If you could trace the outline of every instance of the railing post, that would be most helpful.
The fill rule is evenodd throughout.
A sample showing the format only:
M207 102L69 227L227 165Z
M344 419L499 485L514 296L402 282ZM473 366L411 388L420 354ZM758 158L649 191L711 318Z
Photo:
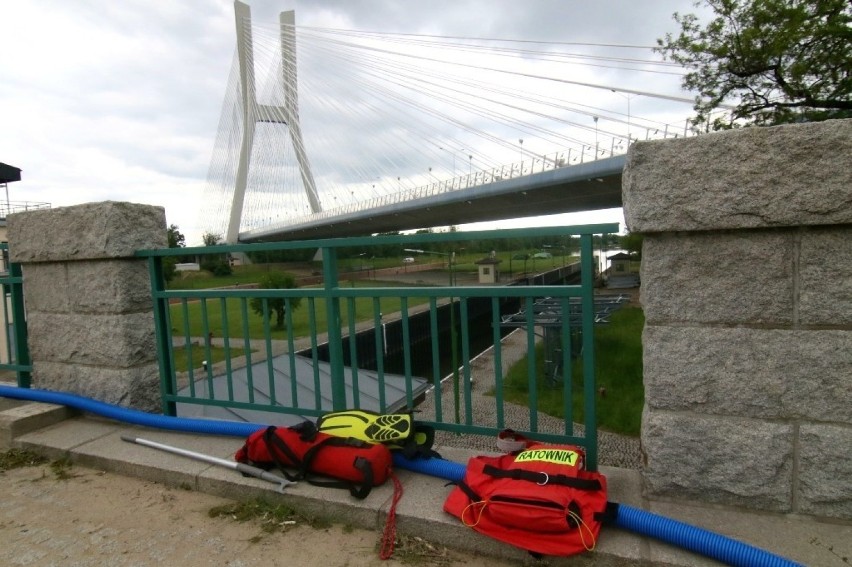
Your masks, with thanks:
M335 248L329 247L322 248L324 285L327 315L328 343L331 376L332 400L333 410L338 411L346 409L346 396L341 325L339 298L336 293L339 286L337 260L337 252Z
M14 347L15 363L20 366L29 367L31 363L28 345L28 335L22 285L22 272L20 264L10 262L9 275L17 280L9 285L10 289L12 316L14 323L15 342ZM18 387L29 388L31 384L31 370L17 370L17 377Z
M163 272L161 257L149 257L148 262L152 297L154 302L154 319L155 337L162 395L162 411L165 416L176 416L176 406L172 399L177 394L171 353L171 337L169 321L169 309L168 300L164 299L159 295L165 290L165 278Z
M583 373L584 383L584 420L586 447L587 468L593 471L597 469L596 394L595 381L594 324L595 315L594 296L593 247L591 234L584 234L580 236L581 254L582 322Z

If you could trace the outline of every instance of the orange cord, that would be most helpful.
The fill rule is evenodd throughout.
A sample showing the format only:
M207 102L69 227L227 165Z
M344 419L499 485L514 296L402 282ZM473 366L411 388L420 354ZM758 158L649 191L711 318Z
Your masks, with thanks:
M588 551L592 551L595 547L596 543L594 533L579 515L569 510L568 512L569 516L577 522L579 535L584 548ZM591 546L587 545L583 532L584 527L591 538Z
M483 501L473 502L464 508L460 516L460 518L464 525L470 527L474 527L479 523L488 501L487 500ZM476 521L472 523L468 523L465 519L465 515L468 510L473 507L478 505L482 505L481 506L476 517Z

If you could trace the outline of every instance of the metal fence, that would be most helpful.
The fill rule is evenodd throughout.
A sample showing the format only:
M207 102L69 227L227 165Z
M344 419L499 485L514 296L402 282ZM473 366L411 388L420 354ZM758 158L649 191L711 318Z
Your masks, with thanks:
M20 265L9 262L7 243L0 243L0 288L2 292L3 301L0 307L2 314L0 318L0 370L16 372L17 378L17 383L19 387L29 388L31 383L31 364L28 347L27 330L22 284L23 280Z
M597 467L595 411L594 290L593 234L617 232L617 224L492 231L438 233L137 251L137 257L148 257L154 303L163 410L166 415L203 416L284 424L339 410L358 408L383 412L411 409L417 419L441 430L462 434L495 435L506 427L545 441L577 443L586 447L588 466ZM581 278L580 285L459 285L452 253L446 253L448 282L436 285L366 282L340 281L339 250L398 247L400 260L431 246L447 249L459 242L534 237L556 238L579 235ZM323 281L315 287L249 289L237 287L196 290L166 289L163 260L180 256L236 256L282 250L318 250ZM507 331L502 322L507 313L533 309L542 298L574 315L561 319L558 348L549 350L561 356L560 377L544 376L536 347L541 331L533 317L517 327L527 364L524 384L506 384L503 375L511 361L500 340ZM540 397L559 398L565 419L557 431L540 427ZM484 371L471 362L483 342L493 344L491 367ZM583 433L578 435L574 427L573 400L578 387L583 400ZM506 400L507 389L521 390L527 406L520 412ZM573 356L581 358L582 380L576 381Z

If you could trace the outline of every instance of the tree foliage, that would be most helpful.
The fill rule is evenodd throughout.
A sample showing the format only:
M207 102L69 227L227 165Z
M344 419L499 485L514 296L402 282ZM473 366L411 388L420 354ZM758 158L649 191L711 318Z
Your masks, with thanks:
M201 268L212 273L215 276L226 276L231 275L233 271L229 260L227 254L206 254L201 263ZM210 233L204 233L202 236L204 246L210 247L219 245L222 241L221 235Z
M261 298L253 298L250 302L250 306L255 313L261 316L269 316L274 313L276 322L275 329L284 329L284 319L287 307L287 301L283 298L272 298L266 298L266 302L268 310L264 314L264 300ZM298 287L292 275L279 272L270 272L262 277L259 282L259 287L263 289L294 289ZM302 298L289 298L289 304L291 309L295 309L299 307Z
M641 258L642 251L643 235L640 233L634 233L628 232L628 233L620 237L620 243L622 248L630 255Z
M206 246L214 246L219 245L222 241L222 236L218 234L210 233L205 233L202 235L203 245Z
M705 0L695 4L697 8L706 3L716 15L703 27L697 15L675 13L673 17L681 28L679 35L667 34L664 39L658 39L658 51L666 58L684 65L689 71L682 80L683 88L697 93L693 125L709 125L716 130L743 124L764 125L852 117L852 4L847 0ZM737 98L730 116L711 120L711 114Z
M172 224L167 227L167 242L169 248L180 248L185 247L185 237L179 230L178 225ZM178 257L170 256L162 259L164 279L170 283L175 277L177 273L176 266L178 262Z
M186 244L185 237L180 231L178 226L172 223L167 229L167 235L168 247L171 248L185 247Z

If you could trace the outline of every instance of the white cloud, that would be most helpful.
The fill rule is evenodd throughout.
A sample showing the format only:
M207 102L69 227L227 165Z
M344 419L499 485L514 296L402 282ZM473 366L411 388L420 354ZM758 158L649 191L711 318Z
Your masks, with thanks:
M201 240L197 216L212 152L235 42L232 2L225 0L182 0L178 2L33 0L5 3L0 10L0 67L3 71L0 98L0 161L22 168L22 182L9 185L10 200L49 202L56 206L104 200L124 200L165 206L168 222L177 224L192 244ZM532 40L653 44L654 39L673 29L670 13L691 10L691 0L660 0L652 3L623 0L580 3L557 0L464 0L420 2L332 0L297 2L251 1L254 23L274 27L280 11L296 8L297 25L371 30L385 32L513 38ZM578 79L606 83L630 81L623 86L672 90L671 77L637 78L617 71L586 67ZM635 115L656 113L660 102L636 98L632 102ZM601 95L596 102L608 97L617 108L618 96ZM601 213L620 218L617 212Z

